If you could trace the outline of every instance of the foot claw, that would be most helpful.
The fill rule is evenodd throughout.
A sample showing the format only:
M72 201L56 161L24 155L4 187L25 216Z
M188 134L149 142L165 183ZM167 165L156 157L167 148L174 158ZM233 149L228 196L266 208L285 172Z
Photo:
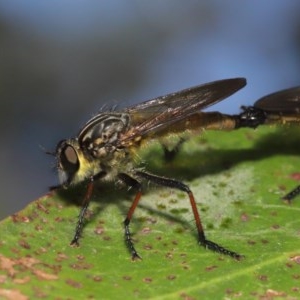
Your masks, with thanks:
M136 253L133 253L131 258L133 262L134 261L138 261L143 259L135 252Z

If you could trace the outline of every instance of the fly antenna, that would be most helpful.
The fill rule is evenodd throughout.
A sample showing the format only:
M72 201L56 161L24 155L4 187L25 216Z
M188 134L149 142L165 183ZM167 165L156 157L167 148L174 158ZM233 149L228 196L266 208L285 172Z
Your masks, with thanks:
M56 156L56 152L55 151L51 151L47 150L44 146L40 145L39 146L39 147L45 154L53 156Z

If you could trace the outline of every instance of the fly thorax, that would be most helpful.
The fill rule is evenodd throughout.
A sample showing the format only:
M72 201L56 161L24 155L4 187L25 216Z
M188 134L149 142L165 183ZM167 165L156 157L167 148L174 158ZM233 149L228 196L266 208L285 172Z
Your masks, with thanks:
M82 130L79 135L79 142L82 148L91 158L98 159L105 159L109 161L115 157L115 152L121 152L125 151L119 146L120 144L119 142L121 134L125 132L129 126L130 119L128 114L124 113L102 113L90 120Z

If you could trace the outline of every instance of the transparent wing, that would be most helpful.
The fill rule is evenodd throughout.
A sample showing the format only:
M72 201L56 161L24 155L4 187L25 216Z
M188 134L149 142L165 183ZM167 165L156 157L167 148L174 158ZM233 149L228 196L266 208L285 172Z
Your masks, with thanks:
M231 95L246 85L246 79L242 78L234 78L232 79L226 79L212 82L187 89L150 100L149 100L124 110L131 116L131 128L122 138L122 143L145 135L151 132L161 130L186 117L200 110L216 103Z

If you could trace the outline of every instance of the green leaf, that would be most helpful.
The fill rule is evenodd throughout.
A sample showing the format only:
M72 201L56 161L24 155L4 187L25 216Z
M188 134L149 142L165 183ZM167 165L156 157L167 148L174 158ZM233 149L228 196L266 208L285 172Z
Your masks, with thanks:
M194 222L187 195L182 192L152 185L147 188L134 215L131 226L136 247L143 260L132 262L124 241L123 221L135 193L114 186L99 184L90 207L80 246L74 247L69 246L76 225L80 202L85 192L85 186L47 195L31 203L24 209L1 222L0 259L0 298L7 299L206 299L298 299L300 295L300 199L295 199L290 205L279 199L298 184L294 179L300 170L299 150L300 146L299 129L260 128L256 130L240 130L232 132L208 132L185 143L173 162L165 164L160 145L145 147L141 152L148 170L156 174L179 179L188 184L194 193L206 232L207 238L246 256L240 261L205 250L197 244Z

